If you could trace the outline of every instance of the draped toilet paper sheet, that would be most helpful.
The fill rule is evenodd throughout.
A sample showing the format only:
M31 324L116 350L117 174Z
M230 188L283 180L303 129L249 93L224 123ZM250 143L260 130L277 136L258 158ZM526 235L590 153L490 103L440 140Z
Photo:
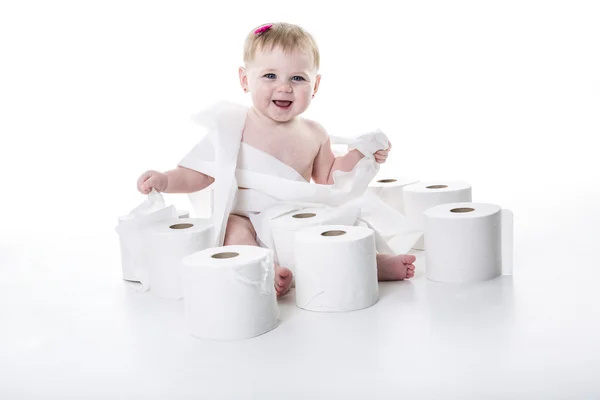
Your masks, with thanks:
M359 199L350 203L361 208L361 214L359 220L365 223L375 231L375 238L378 245L378 251L381 253L404 254L409 251L422 235L423 229L421 224L414 220L407 218L371 192L367 192ZM386 243L384 247L378 244L382 241ZM389 249L384 250L385 246Z
M196 337L215 340L235 340L251 338L270 331L277 326L279 313L274 286L274 273L273 254L271 250L254 246L226 246L200 251L183 258L184 272L184 297L186 322L190 333Z
M423 212L428 209L435 206L446 203L463 202L468 202L472 201L472 196L471 185L464 181L439 181L433 182L420 182L408 185L403 188L403 205L406 217L413 225L419 227L423 232L424 228L424 219ZM425 244L423 235L413 247L419 250L425 250Z
M212 231L213 224L209 219L189 218L177 218L161 221L153 224L144 229L145 257L145 266L147 266L151 292L159 297L171 299L178 299L183 297L182 264L181 259L193 253L211 247Z
M232 212L249 217L257 231L259 241L272 244L272 234L269 229L261 228L269 225L268 220L280 216L278 207L283 203L294 208L316 206L338 207L354 201L366 202L364 196L369 184L379 171L379 165L371 154L361 159L352 171L347 172L337 171L333 174L334 183L330 185L322 185L308 182L294 169L270 155L241 141L241 136L245 123L247 107L227 102L221 102L194 116L194 120L208 128L208 134L180 161L179 165L215 177L214 190L214 210L211 217L215 226L215 246L222 245L227 219ZM374 149L385 149L390 145L382 131L360 136L360 140L348 141L367 153ZM395 215L389 217L398 221L407 222L398 212L388 207ZM380 220L385 218L378 209L373 208L370 216L377 215ZM405 229L405 225L397 225L391 234L397 234ZM369 217L361 216L367 222ZM266 212L272 208L274 212Z
M327 312L342 312L363 309L373 305L379 300L375 243L372 229L359 226L325 225L303 229L295 235L296 287L296 303L298 307L309 310Z
M332 151L335 157L343 156L348 153L349 149L348 148L352 141L352 139L345 138L340 136L330 135L330 142Z
M214 206L213 195L214 193L212 185L197 192L189 193L188 196L194 213L194 217L201 218L210 218L213 212Z
M492 279L503 274L507 275L512 274L513 262L513 216L511 211L494 204L465 202L438 205L425 211L425 242L427 247L426 258L426 276L433 281L448 283L472 283Z
M334 155L336 157L342 156L348 153L348 146L344 145L334 144L333 143L331 147Z
M164 209L166 206L163 196L159 193L153 188L148 194L146 199L139 205L129 212L129 216L133 218L133 217L144 216L148 215L160 210Z

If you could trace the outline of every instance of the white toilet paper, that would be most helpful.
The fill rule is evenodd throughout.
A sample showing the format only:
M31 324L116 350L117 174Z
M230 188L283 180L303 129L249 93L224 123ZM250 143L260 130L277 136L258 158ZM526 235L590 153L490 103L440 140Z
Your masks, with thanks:
M403 200L403 188L408 185L420 182L415 179L405 178L397 176L377 176L369 185L368 191L374 194L391 207L400 213L404 213Z
M182 264L182 258L195 252L206 249L211 246L212 225L210 220L195 218L178 218L159 222L148 227L144 232L146 252L145 261L148 270L151 292L162 298L178 299L183 297Z
M408 185L403 188L404 211L406 216L412 224L420 227L424 231L424 221L423 212L430 208L441 204L459 202L468 202L472 201L472 193L470 184L463 181L445 181L443 182L421 182ZM412 248L419 250L425 250L424 238L421 238Z
M375 239L371 229L360 226L327 225L307 228L297 232L295 236L296 290L296 306L307 310L327 312L342 312L363 309L373 305L379 300L377 273Z
M182 219L185 218L189 218L190 216L189 212L185 210L177 210L178 218Z
M192 208L194 212L194 216L200 218L210 218L214 210L214 190L212 185L208 187L199 191L188 194Z
M119 226L125 223L126 224L128 220L133 219L133 216L126 215L118 218L118 225L116 229L119 234L120 254L121 258L122 276L123 280L138 282L141 280L136 273L136 264L135 257L131 248L132 247L130 243L131 239L131 235L127 235L119 233Z
M144 257L146 250L144 242L144 232L147 227L154 223L165 220L176 218L177 213L174 206L169 206L146 215L128 215L119 217L116 230L119 235L121 256L122 274L124 280L138 282L142 283L142 291L148 290L149 286L147 270Z
M254 246L226 246L211 248L195 253L184 258L184 301L187 326L192 335L200 338L219 340L236 340L254 337L272 330L277 326L279 314L274 286L274 264L271 250Z
M440 205L429 209L425 212L425 239L427 248L426 257L426 275L429 280L446 283L472 283L491 279L504 274L512 274L513 234L513 219L512 212L508 210L502 210L498 205L483 203L461 202Z
M360 213L360 209L356 208L349 208L314 207L295 210L271 220L270 222L276 254L276 260L280 266L285 267L295 273L294 250L294 236L297 231L309 227L320 225L354 225Z
M348 145L342 144L332 144L331 147L333 153L335 157L338 157L346 155L348 152Z

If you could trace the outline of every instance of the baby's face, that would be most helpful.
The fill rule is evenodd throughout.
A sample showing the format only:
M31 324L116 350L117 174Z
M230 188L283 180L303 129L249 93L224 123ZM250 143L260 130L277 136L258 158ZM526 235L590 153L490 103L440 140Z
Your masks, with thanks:
M309 106L314 92L316 92L320 78L317 73L312 54L296 51L288 54L278 47L271 51L257 51L254 59L247 67L245 72L241 77L244 85L244 74L247 80L247 86L251 95L254 107L262 114L278 122L286 122L303 113Z

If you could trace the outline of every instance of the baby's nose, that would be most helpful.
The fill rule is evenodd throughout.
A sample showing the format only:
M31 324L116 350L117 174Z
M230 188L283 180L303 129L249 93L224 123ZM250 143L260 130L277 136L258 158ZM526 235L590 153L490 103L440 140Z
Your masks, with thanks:
M277 89L280 92L291 92L292 90L292 88L290 84L286 83L279 85Z

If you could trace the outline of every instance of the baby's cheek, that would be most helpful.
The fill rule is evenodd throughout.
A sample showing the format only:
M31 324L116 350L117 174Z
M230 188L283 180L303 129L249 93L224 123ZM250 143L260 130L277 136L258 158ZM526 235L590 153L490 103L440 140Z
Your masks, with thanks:
M312 88L309 86L311 85L303 85L299 87L297 87L297 92L301 97L309 99L312 95Z

